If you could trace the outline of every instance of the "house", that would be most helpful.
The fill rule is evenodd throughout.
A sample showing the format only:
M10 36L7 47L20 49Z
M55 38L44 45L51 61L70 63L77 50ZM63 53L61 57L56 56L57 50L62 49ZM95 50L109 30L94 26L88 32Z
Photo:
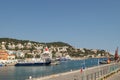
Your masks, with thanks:
M65 46L63 47L59 47L57 48L58 52L63 52L67 51L67 48L69 47Z
M4 50L0 50L0 60L8 60L8 59L9 53L8 55L7 51Z
M14 60L15 59L15 55L7 53L9 52L5 50L0 50L0 60Z
M8 56L9 61L10 60L14 60L15 59L15 55L11 54Z

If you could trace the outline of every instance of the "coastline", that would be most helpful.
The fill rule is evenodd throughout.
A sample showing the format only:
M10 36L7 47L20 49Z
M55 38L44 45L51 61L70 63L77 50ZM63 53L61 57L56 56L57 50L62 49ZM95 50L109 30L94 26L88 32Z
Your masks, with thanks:
M88 57L72 57L71 60L79 60L90 59ZM105 57L93 57L96 58L107 58Z
M91 73L92 70L95 69L97 70L98 66L93 66L95 67L91 67L84 69L83 70L81 73L81 69L77 70L71 70L67 72L60 73L47 76L43 77L33 78L32 79L33 80L64 80L65 79L65 78L69 76L69 79L71 76L71 78L75 76L75 75L80 77L84 75L85 73ZM64 79L58 79L60 78L62 78L63 76ZM27 80L31 80L31 79L26 79ZM101 65L104 66L106 65ZM87 71L88 72L86 72L86 71ZM31 77L32 77L32 76L31 75ZM57 78L57 79L56 79L56 78Z

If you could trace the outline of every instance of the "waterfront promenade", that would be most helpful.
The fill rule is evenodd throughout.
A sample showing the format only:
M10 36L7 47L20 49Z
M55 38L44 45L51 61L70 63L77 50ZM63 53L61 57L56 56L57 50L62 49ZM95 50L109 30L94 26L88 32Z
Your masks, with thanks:
M120 63L112 63L110 64L102 65L89 68L87 68L81 71L81 69L73 71L72 70L70 71L69 72L56 74L44 77L36 78L26 79L29 80L104 80L104 77L108 75L108 74L112 74L111 73L120 69ZM107 80L119 80L117 79L112 79L110 78L112 75L108 77Z
M106 80L120 80L120 71L118 72L117 72L114 74L105 79Z

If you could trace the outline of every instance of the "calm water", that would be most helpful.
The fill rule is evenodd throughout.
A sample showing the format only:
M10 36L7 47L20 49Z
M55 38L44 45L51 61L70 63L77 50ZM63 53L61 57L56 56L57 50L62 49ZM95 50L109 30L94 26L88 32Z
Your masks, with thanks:
M83 66L85 62L86 67L90 67L98 65L98 59L87 59L85 60L74 60L70 61L62 62L58 65L50 66L45 66L29 67L20 67L10 66L4 67L0 67L0 80L24 80L29 78L29 76L36 77L42 77L48 75L59 73L65 72L67 71L81 69L79 68L83 67ZM102 60L104 59L99 59L99 61Z

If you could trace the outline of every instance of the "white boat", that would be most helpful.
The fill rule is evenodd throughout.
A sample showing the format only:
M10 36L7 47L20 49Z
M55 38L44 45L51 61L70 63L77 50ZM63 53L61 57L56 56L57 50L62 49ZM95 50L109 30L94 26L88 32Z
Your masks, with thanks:
M62 57L56 58L56 60L61 61L66 61L71 60L71 57L68 55L64 56L66 57Z

